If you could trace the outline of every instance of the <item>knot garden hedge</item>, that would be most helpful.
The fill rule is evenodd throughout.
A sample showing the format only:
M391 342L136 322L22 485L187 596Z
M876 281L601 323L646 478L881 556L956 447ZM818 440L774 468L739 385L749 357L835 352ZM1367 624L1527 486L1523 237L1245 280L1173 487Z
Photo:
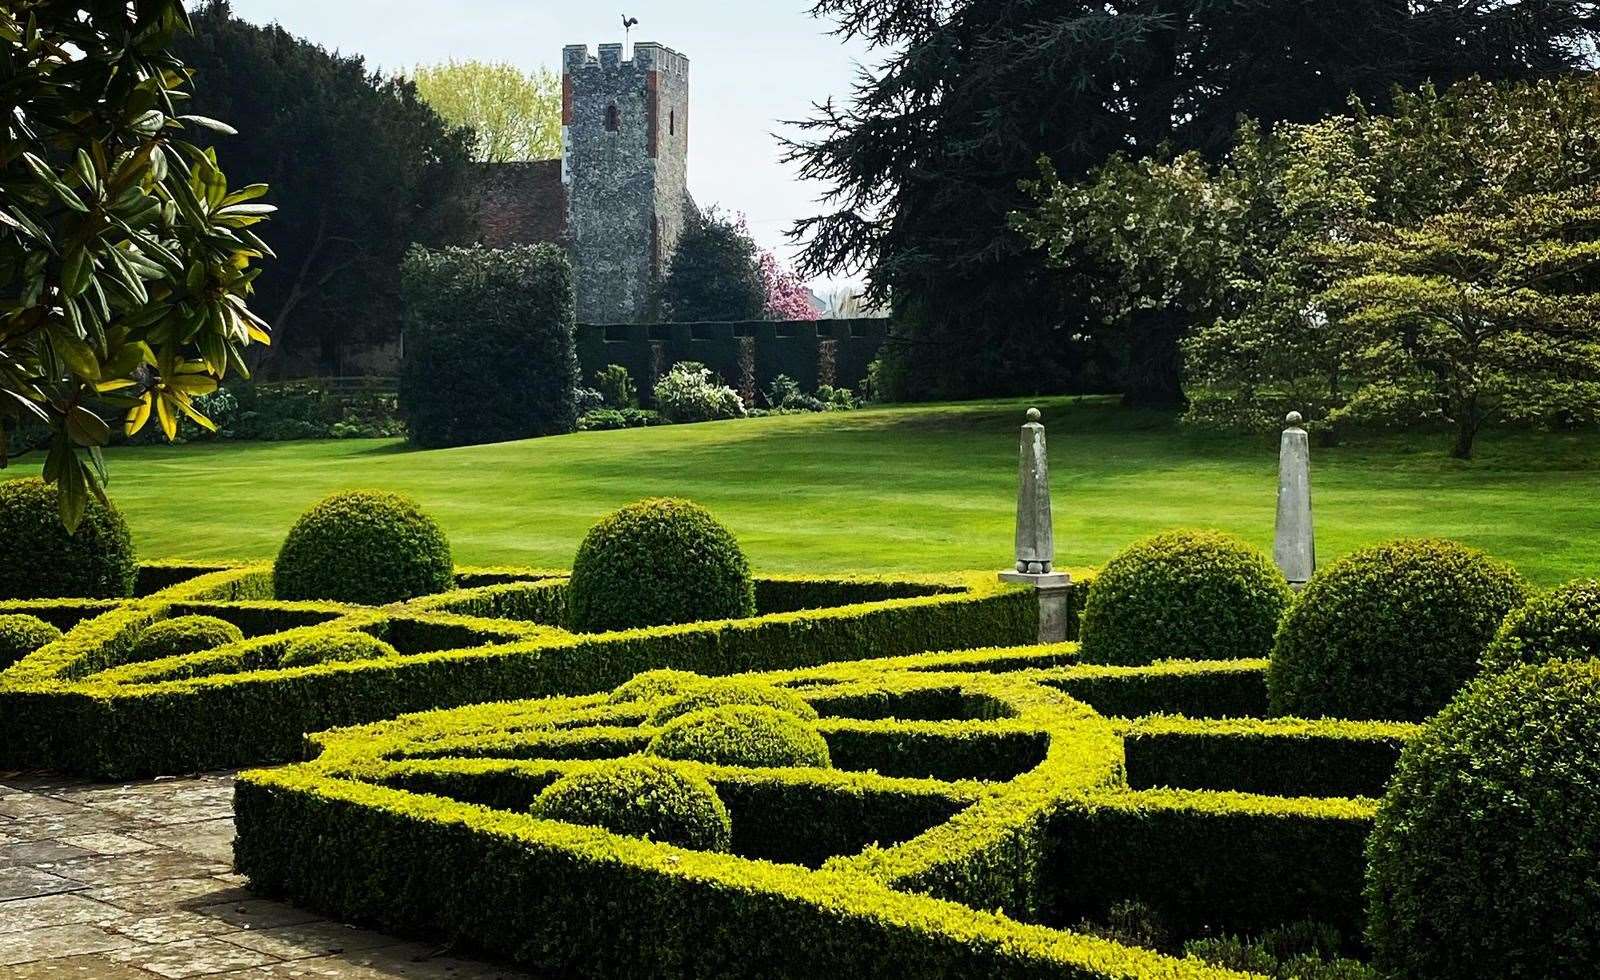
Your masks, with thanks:
M144 565L137 599L5 601L0 612L36 615L66 632L0 674L0 763L124 776L302 759L297 765L242 774L236 796L238 867L256 889L355 922L452 941L525 964L589 975L814 976L823 971L916 976L1233 977L1241 974L1071 930L1135 899L1183 934L1259 930L1310 918L1359 935L1364 845L1382 788L1414 726L1373 722L1267 720L1266 661L1241 659L1115 666L1081 663L1076 645L1026 646L1038 629L1035 597L982 576L756 580L757 614L751 618L586 635L564 630L565 576L518 569L460 569L455 590L383 607L271 600L270 567ZM533 816L534 800L560 778L644 752L674 717L675 684L615 686L660 667L730 676L771 688L826 742L828 765L761 768L669 759L664 763L713 786L731 818L727 851L699 851ZM137 660L138 638L152 623L199 614L236 624L245 639L189 654ZM391 643L399 657L284 668L279 658L297 639L355 630Z
M1266 709L1264 661L1177 662L1141 667L1083 665L1073 644L917 655L744 675L797 696L814 710L832 765L758 768L679 761L670 764L712 784L732 819L728 852L694 850L532 815L537 798L557 780L646 752L674 695L553 697L428 712L312 736L313 761L242 776L237 797L239 867L257 889L354 921L451 939L528 964L598 976L920 976L1223 977L1243 975L1060 928L1136 897L1180 930L1255 930L1309 918L1359 933L1364 845L1379 794L1414 726L1368 722L1252 719Z
M1037 612L1028 594L979 575L885 578L766 578L756 580L757 616L602 633L567 632L567 575L522 569L460 569L453 590L385 606L274 600L272 566L143 565L135 599L0 600L0 614L30 614L66 632L0 673L0 768L50 768L109 778L172 774L299 759L305 734L426 709L543 695L582 694L608 689L645 670L675 668L718 675L930 650L946 646L979 647L1024 643L1037 631ZM155 624L196 614L215 617L238 626L245 639L181 655L141 659L141 637ZM401 656L285 667L285 655L319 637L364 633L390 644Z

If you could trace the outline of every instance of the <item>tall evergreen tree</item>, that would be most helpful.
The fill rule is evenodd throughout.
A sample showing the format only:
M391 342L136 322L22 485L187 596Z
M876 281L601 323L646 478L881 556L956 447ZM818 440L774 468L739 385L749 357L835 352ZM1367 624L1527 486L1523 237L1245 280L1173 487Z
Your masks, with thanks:
M284 219L268 226L262 234L279 258L256 282L259 310L275 326L268 375L290 364L327 371L337 371L339 350L348 343L391 341L400 331L400 264L410 244L438 245L472 240L477 230L470 191L473 136L470 130L450 128L419 96L410 80L382 77L368 70L362 58L330 52L277 26L259 27L235 18L227 0L210 0L194 14L194 37L184 39L179 50L199 79L193 111L234 121L247 138L221 137L217 146L229 169L243 180L269 182Z
M816 0L815 15L836 20L841 35L864 39L885 54L880 66L864 73L847 102L823 104L788 151L805 176L831 184L828 212L796 224L795 236L806 243L800 272L866 271L874 298L893 300L910 333L899 347L916 395L962 395L1059 390L1090 349L1115 349L1121 359L1119 386L1132 402L1181 401L1178 349L1183 320L1165 311L1148 311L1115 328L1092 322L1083 310L1095 276L1062 277L1007 226L1008 215L1030 203L1018 184L1036 175L1041 154L1067 179L1078 178L1116 152L1139 156L1165 146L1214 155L1224 150L1241 113L1265 122L1306 121L1343 109L1352 92L1381 107L1392 87L1480 75L1493 79L1540 77L1571 71L1591 55L1600 4L1571 0L1348 0L1133 0L1111 4L1081 0Z

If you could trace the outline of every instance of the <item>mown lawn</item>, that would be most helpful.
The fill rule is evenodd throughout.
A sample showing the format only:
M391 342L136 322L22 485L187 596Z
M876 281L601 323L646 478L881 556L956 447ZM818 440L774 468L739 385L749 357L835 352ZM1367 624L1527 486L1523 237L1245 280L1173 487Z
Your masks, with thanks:
M565 566L586 528L604 512L645 495L680 495L702 502L734 530L761 570L938 570L999 568L1010 560L1017 429L1026 403L1018 401L890 408L563 437L440 451L412 451L396 440L209 445L122 449L110 453L114 498L130 519L143 557L270 557L295 516L316 498L339 488L379 487L411 494L445 524L460 562ZM1485 437L1478 460L1466 464L1446 458L1447 439L1436 434L1370 440L1334 449L1314 449L1313 478L1320 553L1324 561L1363 544L1400 535L1447 535L1513 561L1539 583L1550 584L1600 569L1600 436L1511 433ZM1049 432L1058 548L1062 564L1096 564L1138 536L1179 525L1223 528L1270 547L1274 514L1276 441L1215 436L1182 429L1166 414L1127 411L1100 400L1043 402ZM17 465L3 476L29 475L37 468Z

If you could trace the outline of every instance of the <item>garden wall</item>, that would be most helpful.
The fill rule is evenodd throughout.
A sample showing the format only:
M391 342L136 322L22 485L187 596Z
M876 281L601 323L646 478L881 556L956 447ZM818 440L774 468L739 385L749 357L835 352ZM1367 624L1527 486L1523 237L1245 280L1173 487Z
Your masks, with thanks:
M779 373L792 377L808 392L827 381L819 369L825 351L831 351L834 375L833 386L854 389L866 378L868 365L876 358L888 335L888 318L861 318L844 320L715 322L658 324L580 324L577 329L577 349L585 385L592 382L595 373L612 363L626 366L642 394L652 391L656 377L681 360L703 362L736 389L742 386L741 352L748 349L752 354L756 386L764 390Z

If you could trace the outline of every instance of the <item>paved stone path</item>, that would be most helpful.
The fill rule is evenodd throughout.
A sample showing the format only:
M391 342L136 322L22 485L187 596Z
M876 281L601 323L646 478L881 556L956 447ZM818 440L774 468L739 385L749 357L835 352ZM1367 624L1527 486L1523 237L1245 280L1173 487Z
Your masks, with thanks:
M225 774L114 785L92 784L67 778L0 773L0 979L171 980L194 977L259 980L289 978L461 980L522 980L529 975L452 956L446 951L334 922L293 907L252 897L232 868L232 778Z

